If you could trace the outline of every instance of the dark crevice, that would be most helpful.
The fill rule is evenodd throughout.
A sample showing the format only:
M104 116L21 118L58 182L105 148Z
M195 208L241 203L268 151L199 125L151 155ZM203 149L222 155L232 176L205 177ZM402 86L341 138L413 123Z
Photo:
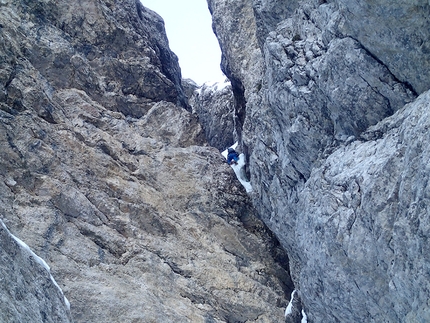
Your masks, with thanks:
M190 273L181 269L177 264L172 261L165 260L164 263L167 264L174 273L179 275L185 278L190 278L192 277Z
M227 77L230 81L234 98L235 114L236 122L235 127L235 131L237 135L236 141L241 142L243 125L246 117L246 108L245 89L240 79L234 75L230 68L226 58L223 54L222 59L221 65L222 71Z
M268 145L262 140L259 141L269 150L277 156L279 157L279 156L276 150L271 147Z
M24 156L19 149L15 144L13 141L12 137L7 133L7 140L9 145L11 149L17 153L20 158L20 159L24 161Z
M357 39L351 36L346 36L354 40L360 47L362 49L366 52L366 54L372 58L381 65L385 67L396 82L400 83L416 97L418 96L418 93L409 82L398 79L396 75L392 73L388 66L368 49Z
M38 111L38 116L40 117L47 122L51 124L57 124L57 123L54 119L53 114L52 116L53 110L53 106L51 105L47 105L43 107Z
M17 70L17 65L16 63L13 67L13 69L10 75L9 76L9 77L4 86L5 89L7 89L13 80L16 76Z

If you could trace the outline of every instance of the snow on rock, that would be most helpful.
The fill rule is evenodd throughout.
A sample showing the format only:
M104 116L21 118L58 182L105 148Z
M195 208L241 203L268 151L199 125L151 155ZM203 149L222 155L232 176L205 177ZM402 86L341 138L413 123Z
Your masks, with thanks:
M285 323L293 323L304 322L303 319L304 318L302 306L301 301L300 292L296 290L293 290L290 301L285 311Z
M302 312L302 318L301 323L307 323L307 316L304 311L303 309Z
M28 245L18 238L11 233L10 232L2 220L0 220L0 223L4 230L17 242L21 249L25 252L31 257L41 266L47 271L53 284L57 287L60 292L60 293L64 298L64 302L68 310L70 310L70 303L66 297L64 295L62 290L57 283L51 274L49 265L45 262L45 260L38 256L30 249Z
M230 81L227 78L223 81L225 82L212 81L214 82L205 82L201 88L205 88L214 91L220 91L227 87L231 85Z
M246 180L245 175L245 167L244 169L245 163L245 156L243 153L239 155L239 160L237 164L235 164L231 165L238 179L241 183L248 193L252 192L252 187L250 182Z
M294 297L294 295L296 292L296 290L294 290L291 295L291 299L285 311L285 317L286 317L291 314L292 314L292 309Z

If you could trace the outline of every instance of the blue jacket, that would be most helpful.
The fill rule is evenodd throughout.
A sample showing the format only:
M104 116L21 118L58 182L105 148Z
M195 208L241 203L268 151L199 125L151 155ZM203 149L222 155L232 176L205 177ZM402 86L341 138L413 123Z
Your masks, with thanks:
M227 156L227 163L230 164L233 159L236 163L239 159L239 156L237 152L233 150L229 152Z

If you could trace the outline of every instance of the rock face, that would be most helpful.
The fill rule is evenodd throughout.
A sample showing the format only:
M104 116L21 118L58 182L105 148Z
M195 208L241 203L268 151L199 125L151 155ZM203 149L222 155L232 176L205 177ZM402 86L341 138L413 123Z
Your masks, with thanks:
M430 3L421 1L395 3L383 0L356 2L345 0L340 0L337 4L342 15L342 22L339 26L340 32L356 39L385 65L399 80L408 84L418 93L422 93L430 88L429 72L430 64L428 57L430 50L429 24L428 15L430 8Z
M428 218L429 192L428 175L430 151L422 145L430 140L427 129L430 125L429 103L430 92L425 92L412 104L406 106L393 116L368 129L362 136L362 140L353 142L336 150L320 167L315 169L304 187L297 207L302 218L297 223L297 233L304 233L297 246L305 251L301 256L301 261L309 265L302 267L300 275L302 298L317 313L314 320L328 320L335 315L340 322L359 320L358 312L365 313L366 320L378 322L427 322L430 317L427 292L430 287L429 278L429 248L427 244L430 222ZM349 293L350 308L341 308L345 303L345 293ZM322 291L326 297L322 303L319 296Z
M70 315L70 310L67 306L66 300L41 259L29 250L27 246L12 236L0 219L0 242L2 247L0 251L0 270L2 274L0 285L2 292L0 298L0 322L33 322L37 323L48 322L53 323L72 322Z
M177 58L169 49L162 19L157 14L142 6L139 1L126 1L122 6L112 1L81 1L78 7L74 4L63 2L56 4L52 1L28 2L2 1L2 52L8 55L3 58L1 80L3 85L2 94L7 90L7 102L17 110L25 109L22 95L14 82L13 76L20 73L22 64L29 63L50 86L39 90L49 96L52 89L63 88L74 88L85 91L92 99L111 110L137 117L142 116L151 107L153 102L164 100L186 106L186 99L180 84L181 78ZM47 101L39 108L39 114L46 115L47 120L53 108ZM22 39L22 43L10 42L8 37ZM24 62L17 58L26 58ZM37 38L37 42L30 41Z
M232 145L239 140L239 134L238 130L241 131L242 125L238 123L235 107L235 101L230 82L225 83L205 84L198 88L194 88L189 101L193 111L197 115L202 126L209 144L214 147L222 151Z
M217 150L207 145L204 132L186 101L176 57L168 48L161 18L135 1L4 1L0 11L0 215L12 233L25 242L50 265L53 275L71 303L71 314L75 322L281 322L292 285L288 271L288 258L278 242L256 216L248 197Z
M253 16L253 12L252 3L245 1L208 1L209 10L212 14L214 30L218 38L222 53L222 62L221 66L224 73L230 79L235 101L235 110L237 129L239 140L241 137L241 133L246 116L246 100L252 99L258 101L259 97L254 95L262 85L262 74L263 62L257 40L255 20L249 18Z
M243 125L242 144L248 154L251 183L254 189L253 202L264 221L275 233L288 252L294 284L300 292L303 307L310 322L426 322L430 320L428 305L429 258L426 245L428 238L427 200L429 189L426 172L428 168L426 142L428 121L427 102L430 77L428 66L429 27L428 4L383 1L311 1L245 0L230 2L219 0L207 0L213 16L214 29L223 51L223 70L232 81L233 92L243 99L236 109Z

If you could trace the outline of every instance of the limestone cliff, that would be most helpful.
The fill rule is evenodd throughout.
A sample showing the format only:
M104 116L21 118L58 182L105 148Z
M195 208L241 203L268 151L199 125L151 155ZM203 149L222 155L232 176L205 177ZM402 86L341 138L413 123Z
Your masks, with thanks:
M223 71L232 80L232 87L238 102L236 106L237 116L242 122L242 145L247 152L252 185L254 189L253 202L264 221L275 233L288 252L293 280L309 322L426 322L430 320L428 299L430 258L427 245L429 220L428 150L429 103L430 74L428 55L430 32L428 16L430 7L427 2L357 1L339 0L326 1L242 0L236 1L208 0L216 33L223 53Z
M137 1L91 0L74 1L58 0L29 1L1 0L0 9L0 216L11 232L26 243L50 265L53 276L71 303L71 315L74 322L281 322L292 286L288 271L288 258L277 241L256 216L247 195L218 151L208 145L202 128L187 102L176 57L169 49L162 19ZM9 302L31 310L33 303L23 300L16 289ZM4 260L10 246L4 249L2 240L1 256ZM2 281L7 283L5 271L2 266ZM47 306L56 306L56 302L47 300ZM12 313L11 323L20 319ZM46 284L42 279L33 284Z

